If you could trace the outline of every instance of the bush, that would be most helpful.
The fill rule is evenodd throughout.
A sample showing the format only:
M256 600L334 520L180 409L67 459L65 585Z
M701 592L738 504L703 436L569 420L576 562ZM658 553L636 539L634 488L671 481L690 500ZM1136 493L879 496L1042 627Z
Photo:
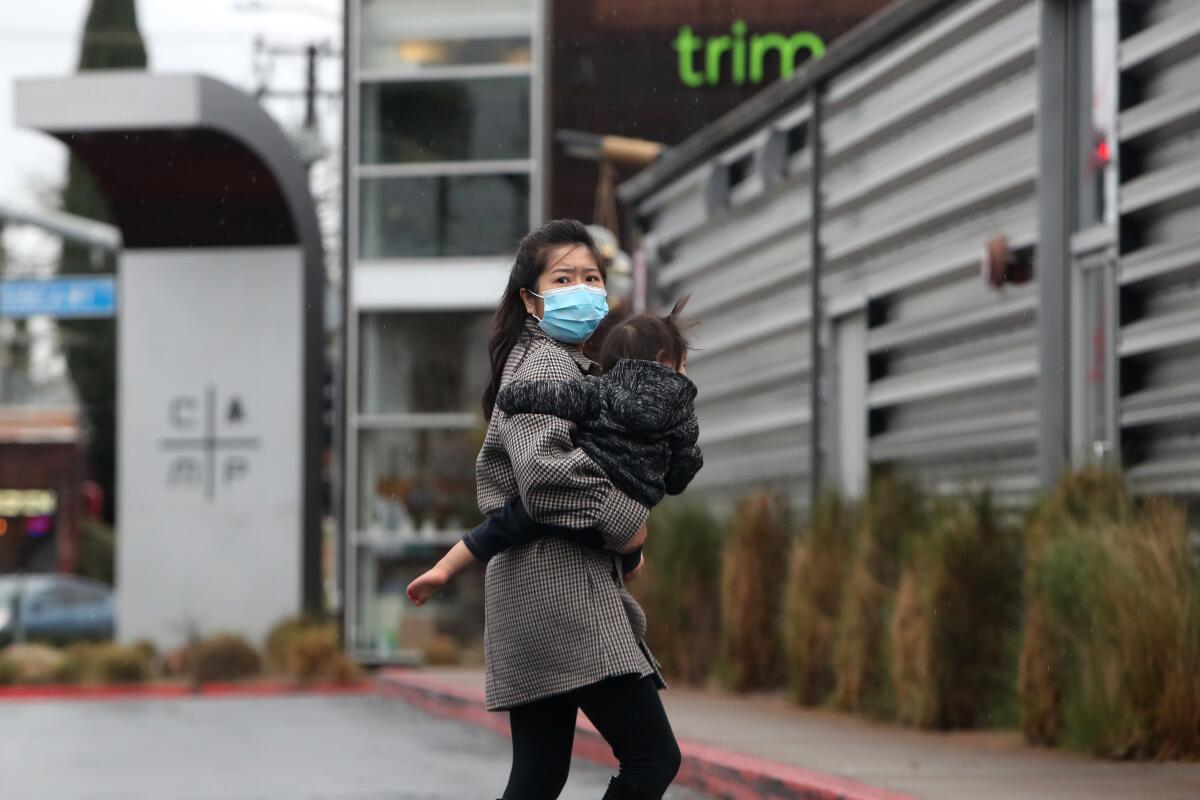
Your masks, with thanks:
M930 517L930 531L910 554L902 572L890 625L891 678L897 719L907 724L947 729L977 727L1010 703L1015 665L1012 658L1020 614L1020 554L1016 532L1000 520L987 494L981 497L939 501Z
M1040 553L1032 583L1043 605L1046 627L1060 647L1048 650L1067 677L1055 699L1056 743L1110 757L1193 758L1200 756L1200 608L1200 573L1190 551L1184 513L1163 501L1152 501L1137 515L1118 512L1115 519L1076 522L1059 531ZM1023 666L1035 673L1038 666L1031 653ZM1044 697L1028 698L1046 704Z
M784 599L784 639L787 677L792 696L799 704L812 705L823 703L834 688L833 651L834 633L843 593L854 530L854 509L837 496L831 494L818 503L805 534L792 548Z
M130 684L143 683L152 677L151 661L143 648L136 646L125 646L114 644L103 644L97 646L90 655L92 675L100 682L106 684Z
M64 655L59 650L44 644L26 643L11 645L0 652L0 658L10 665L6 670L11 676L11 684L46 684L54 682L54 678L64 659Z
M220 634L200 642L187 660L193 678L198 682L216 682L235 681L256 676L261 670L261 660L254 648L242 637L232 634Z
M335 628L331 625L307 628L291 638L285 658L286 675L303 684L319 681L326 681L344 685L355 683L361 679L361 672L355 663L344 653L339 645Z
M422 648L422 658L424 664L432 666L445 666L458 664L460 660L460 643L455 637L442 633L432 635Z
M85 517L80 521L80 534L78 548L78 574L89 577L111 586L114 581L115 547L116 532L100 519Z
M19 671L17 665L5 655L0 652L0 686L8 686L17 682Z
M873 479L859 523L834 635L833 662L836 676L832 702L842 709L888 717L893 711L892 689L888 668L890 648L888 623L899 582L903 554L919 547L919 540L926 528L924 494L915 482L903 475L885 474Z
M305 632L316 628L320 628L326 624L315 617L308 615L299 615L285 618L276 623L268 632L265 642L265 657L268 668L274 671L285 672L288 653L296 637Z
M777 494L761 491L738 504L722 557L721 582L721 646L722 676L729 688L736 692L777 685L782 675L781 603L790 539L788 512L784 500Z
M1019 660L1017 687L1021 726L1026 739L1033 744L1055 745L1061 741L1065 730L1066 706L1071 678L1076 671L1066 630L1053 624L1048 597L1038 576L1044 573L1043 562L1053 545L1073 528L1094 526L1131 516L1132 509L1124 481L1118 473L1097 468L1090 468L1064 476L1051 494L1034 507L1028 518L1025 549L1026 595L1024 630Z
M646 564L629 586L645 608L648 622L647 643L662 663L668 676L683 683L702 684L712 671L717 654L719 638L719 599L713 589L719 582L722 531L717 521L705 508L680 502L671 502L657 509L651 519L651 531L645 551Z

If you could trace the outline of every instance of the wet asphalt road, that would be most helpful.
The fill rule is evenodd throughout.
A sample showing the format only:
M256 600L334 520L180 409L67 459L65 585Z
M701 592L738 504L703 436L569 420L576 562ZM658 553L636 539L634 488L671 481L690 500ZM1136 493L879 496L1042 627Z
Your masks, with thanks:
M373 697L308 697L293 698L19 702L0 704L0 797L4 800L462 800L497 797L504 787L510 754L510 741L493 733L456 722L433 718L396 700ZM596 800L602 796L610 771L590 763L575 761L563 800ZM672 789L668 800L703 800L704 796L686 789Z

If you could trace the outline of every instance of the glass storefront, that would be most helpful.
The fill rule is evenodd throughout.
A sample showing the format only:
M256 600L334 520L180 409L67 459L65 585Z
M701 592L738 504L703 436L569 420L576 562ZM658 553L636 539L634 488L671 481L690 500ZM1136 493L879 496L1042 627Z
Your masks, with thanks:
M501 77L482 79L408 81L364 84L362 88L361 162L365 164L438 162L442 161L527 159L530 155L530 82L527 76Z
M358 0L352 3L349 112L351 157L350 282L358 266L369 262L373 286L387 285L388 298L363 297L351 316L350 348L357 373L349 377L350 477L347 487L349 637L359 654L382 660L410 657L435 635L451 635L468 646L480 635L482 582L467 575L420 609L411 606L403 594L408 581L432 564L478 520L473 467L485 430L480 403L488 371L487 338L494 296L477 291L464 303L464 282L478 283L487 270L494 270L498 297L510 252L532 225L540 122L532 89L536 69L536 5L524 0Z
M510 251L529 228L529 174L492 175L440 175L413 177L363 178L360 183L362 217L360 228L360 256L365 259L466 256L487 256Z

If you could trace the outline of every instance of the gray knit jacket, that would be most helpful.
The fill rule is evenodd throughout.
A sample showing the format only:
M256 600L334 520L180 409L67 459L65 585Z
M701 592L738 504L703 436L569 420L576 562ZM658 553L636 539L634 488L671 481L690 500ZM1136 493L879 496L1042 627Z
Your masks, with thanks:
M680 494L703 465L702 453L697 445L699 427L693 404L697 391L695 384L685 376L652 360L622 360L601 377L586 376L579 381L511 381L497 396L497 406L507 414L548 414L576 423L575 443L603 470L618 489L649 508L658 504L665 494Z

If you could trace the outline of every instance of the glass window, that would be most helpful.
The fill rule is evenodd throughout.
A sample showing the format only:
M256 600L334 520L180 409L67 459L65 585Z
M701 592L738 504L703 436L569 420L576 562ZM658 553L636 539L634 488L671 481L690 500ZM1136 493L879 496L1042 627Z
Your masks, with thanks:
M423 68L457 65L517 64L529 64L533 61L529 36L518 36L494 38L406 38L368 35L363 43L362 66L366 70L419 71Z
M361 158L363 163L403 163L443 161L525 159L530 156L530 79L524 76L459 80L386 83L367 83L362 86Z
M487 330L491 314L470 312L432 312L404 313L364 313L360 327L361 362L359 391L361 412L365 414L480 412L480 400L488 373Z
M462 532L478 524L481 518L476 504L474 470L475 458L482 443L484 428L481 420L478 430L367 430L360 433L359 512L359 529L402 538L428 538L440 531Z
M510 252L529 228L529 174L501 174L496 175L365 178L360 181L361 221L359 241L361 257L365 259L446 256L489 256Z

